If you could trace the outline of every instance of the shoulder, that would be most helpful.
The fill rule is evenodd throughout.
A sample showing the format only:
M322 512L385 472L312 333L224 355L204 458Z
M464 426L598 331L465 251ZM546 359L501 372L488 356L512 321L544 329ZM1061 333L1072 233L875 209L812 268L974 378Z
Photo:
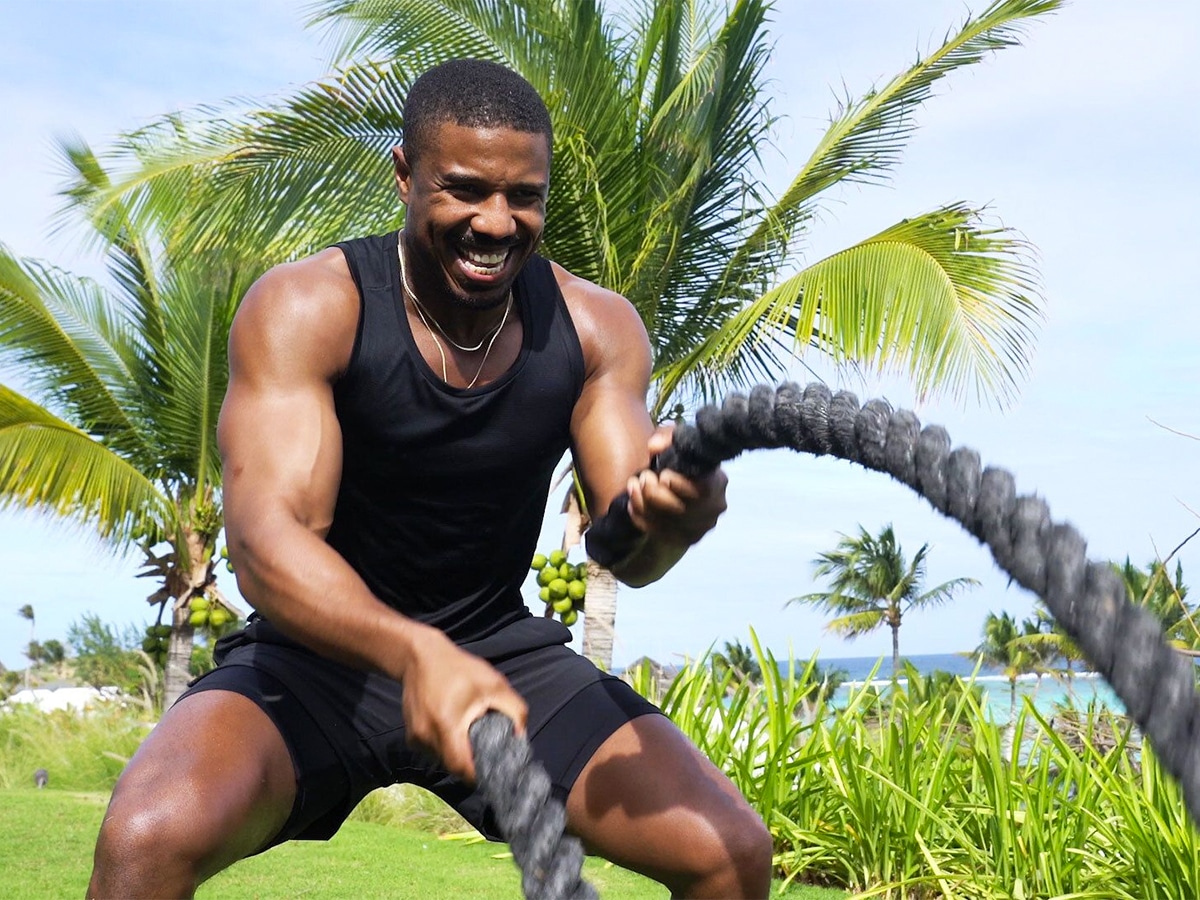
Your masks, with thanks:
M550 263L580 341L588 374L619 361L645 369L648 378L650 363L650 344L643 321L634 306L623 296L616 292L574 275L555 263Z
M231 355L244 361L256 359L273 360L283 363L305 363L330 379L340 374L349 360L357 330L360 308L359 295L342 250L333 247L296 261L277 265L266 272L248 289L235 317L230 339Z

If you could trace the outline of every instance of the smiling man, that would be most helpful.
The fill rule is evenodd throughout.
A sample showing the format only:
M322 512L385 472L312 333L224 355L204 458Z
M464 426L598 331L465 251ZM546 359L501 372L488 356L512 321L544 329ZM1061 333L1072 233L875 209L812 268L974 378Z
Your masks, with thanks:
M504 712L526 733L567 809L569 829L593 852L661 881L677 896L764 897L769 889L771 841L761 821L729 782L655 707L569 649L570 632L559 622L529 614L520 592L535 547L554 467L570 449L593 510L628 491L633 520L645 536L613 572L634 587L656 580L714 525L725 506L725 476L719 471L700 481L646 470L651 455L667 447L669 434L655 430L645 407L652 357L642 322L625 298L572 275L538 255L550 174L552 126L533 87L505 67L463 59L434 68L414 83L405 103L403 144L393 151L396 187L407 212L400 233L352 240L266 273L246 295L231 332L229 388L219 423L227 536L241 592L258 610L246 628L218 644L218 668L202 678L168 711L120 778L98 837L91 896L190 896L201 881L237 860L290 839L328 839L368 791L396 782L416 783L441 796L489 838L499 837L476 791L467 727L489 708Z

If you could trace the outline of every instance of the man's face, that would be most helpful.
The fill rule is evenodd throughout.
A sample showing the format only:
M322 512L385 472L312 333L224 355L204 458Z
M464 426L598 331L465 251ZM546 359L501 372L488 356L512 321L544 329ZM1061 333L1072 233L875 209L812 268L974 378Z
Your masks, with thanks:
M394 153L397 190L407 208L405 230L410 282L422 301L463 305L482 310L502 305L513 280L537 246L543 232L551 153L545 136L503 128L472 128L445 122L435 130L413 167L408 164L400 147Z

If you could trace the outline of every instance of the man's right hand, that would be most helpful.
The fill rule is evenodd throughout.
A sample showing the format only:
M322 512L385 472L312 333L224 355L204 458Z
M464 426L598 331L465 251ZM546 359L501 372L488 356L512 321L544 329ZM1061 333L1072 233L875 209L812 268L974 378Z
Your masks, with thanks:
M434 753L450 773L474 783L475 769L468 731L471 724L492 709L512 719L517 735L525 733L528 706L502 674L487 662L459 648L441 632L432 628L425 628L414 643L403 671L403 710L408 743Z

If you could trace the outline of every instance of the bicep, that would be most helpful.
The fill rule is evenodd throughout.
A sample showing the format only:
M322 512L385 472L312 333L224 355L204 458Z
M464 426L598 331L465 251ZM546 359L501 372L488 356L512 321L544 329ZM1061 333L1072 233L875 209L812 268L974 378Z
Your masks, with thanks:
M218 425L218 439L223 462L223 496L226 524L235 540L243 542L281 515L323 536L331 522L341 470L341 436L333 401L332 382L340 354L332 330L313 320L309 304L298 303L284 293L256 295L251 291L235 319L230 338L230 378Z
M237 533L280 513L323 536L331 523L341 466L341 437L328 388L317 385L275 386L267 390L263 385L239 383L232 378L218 428L224 471L224 503L227 525Z

